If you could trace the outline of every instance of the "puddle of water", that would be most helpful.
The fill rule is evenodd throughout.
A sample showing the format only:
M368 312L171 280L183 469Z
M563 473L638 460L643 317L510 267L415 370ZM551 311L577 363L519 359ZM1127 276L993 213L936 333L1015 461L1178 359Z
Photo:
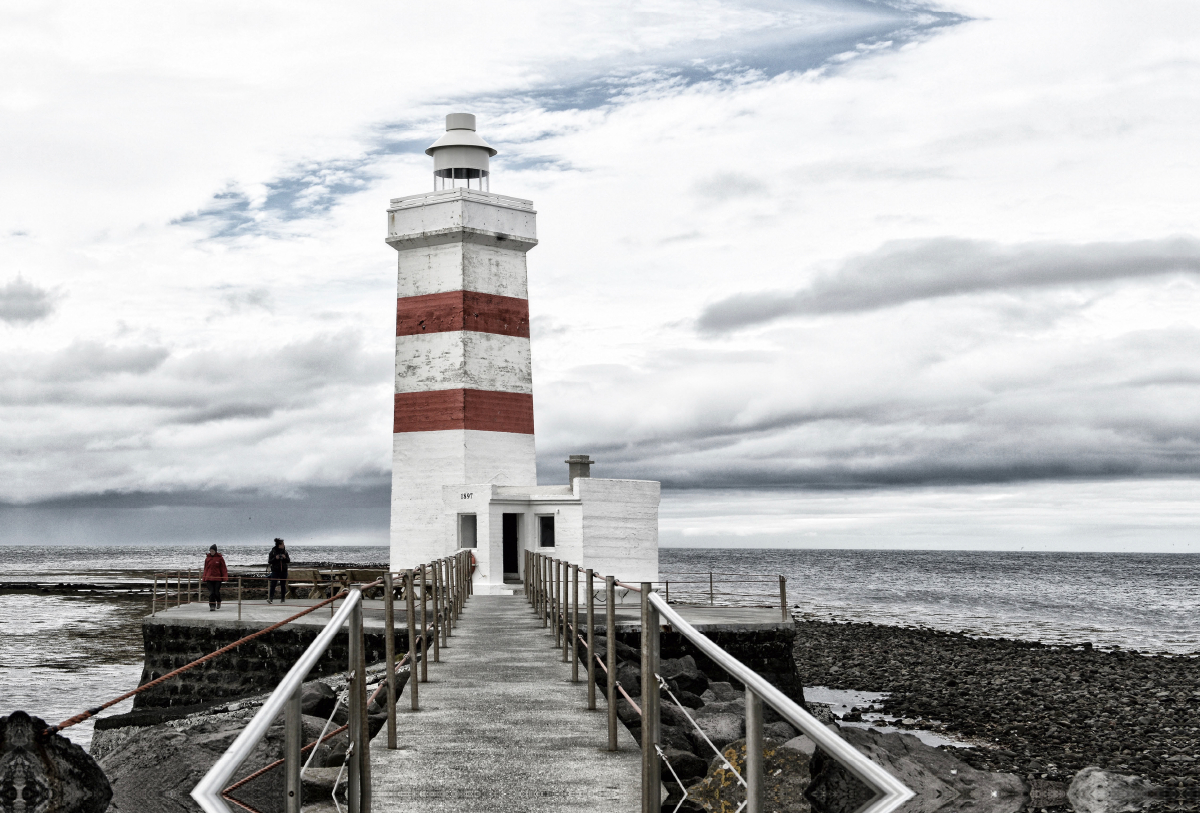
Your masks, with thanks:
M869 710L879 708L879 703L889 697L889 693L833 689L821 686L803 688L806 702L828 705L842 726L871 729L884 733L902 733L911 734L932 747L945 746L960 748L972 747L976 744L951 738L929 729L901 727L890 725L877 726L876 721L895 722L900 718ZM841 719L855 708L861 711L862 721L845 721ZM934 724L938 721L923 721Z

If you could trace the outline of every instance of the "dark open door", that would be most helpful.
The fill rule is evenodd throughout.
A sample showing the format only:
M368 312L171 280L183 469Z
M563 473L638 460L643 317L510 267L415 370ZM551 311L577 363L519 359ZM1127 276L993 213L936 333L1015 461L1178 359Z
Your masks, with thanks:
M519 578L519 540L520 514L505 513L502 517L503 551L503 569L506 577Z

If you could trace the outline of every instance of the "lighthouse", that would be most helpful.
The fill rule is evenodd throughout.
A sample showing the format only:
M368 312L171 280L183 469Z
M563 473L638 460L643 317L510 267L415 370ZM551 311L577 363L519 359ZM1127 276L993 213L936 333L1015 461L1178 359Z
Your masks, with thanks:
M446 116L446 132L426 150L434 161L433 191L393 199L388 210L388 242L398 253L390 545L392 569L403 569L468 548L476 555L476 591L507 592L524 577L522 549L537 549L593 568L607 561L612 572L630 579L657 578L658 482L591 479L586 455L571 457L568 485L537 485L528 291L527 253L538 244L533 202L492 192L490 159L498 153L477 133L473 114L456 113Z

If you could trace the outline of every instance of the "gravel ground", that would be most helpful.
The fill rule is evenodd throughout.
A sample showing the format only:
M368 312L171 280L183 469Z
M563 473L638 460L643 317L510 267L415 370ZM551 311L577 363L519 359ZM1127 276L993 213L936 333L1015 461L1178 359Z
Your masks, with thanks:
M1200 656L1149 656L1130 651L1099 651L1086 644L1071 648L1004 639L982 639L927 629L856 623L835 623L798 618L795 659L805 685L892 693L883 703L882 712L913 721L909 727L934 729L982 745L956 754L976 768L1068 782L1079 769L1091 765L1126 774L1138 774L1170 788L1177 799L1195 800L1200 786Z

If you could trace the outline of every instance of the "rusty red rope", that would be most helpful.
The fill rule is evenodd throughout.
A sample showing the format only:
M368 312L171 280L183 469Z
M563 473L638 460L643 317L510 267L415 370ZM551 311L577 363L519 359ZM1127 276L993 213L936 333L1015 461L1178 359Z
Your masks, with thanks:
M222 797L236 804L253 813L262 813L255 809L229 796L235 790L284 763L284 758L273 762L222 790ZM348 723L301 748L301 753L308 751L317 745L348 729ZM368 703L375 701L388 684L384 679L368 699ZM411 653L405 653L404 657L396 663L397 667L403 666L408 659ZM419 638L424 639L432 628L428 625ZM410 680L415 679L415 675L410 675Z
M108 708L158 685L195 667L252 640L262 636L347 595L347 590L343 591L279 622L221 648L154 680L140 686L100 705L89 709L47 729L44 733L53 734L84 721ZM361 587L368 588L380 585L384 581L380 579Z

